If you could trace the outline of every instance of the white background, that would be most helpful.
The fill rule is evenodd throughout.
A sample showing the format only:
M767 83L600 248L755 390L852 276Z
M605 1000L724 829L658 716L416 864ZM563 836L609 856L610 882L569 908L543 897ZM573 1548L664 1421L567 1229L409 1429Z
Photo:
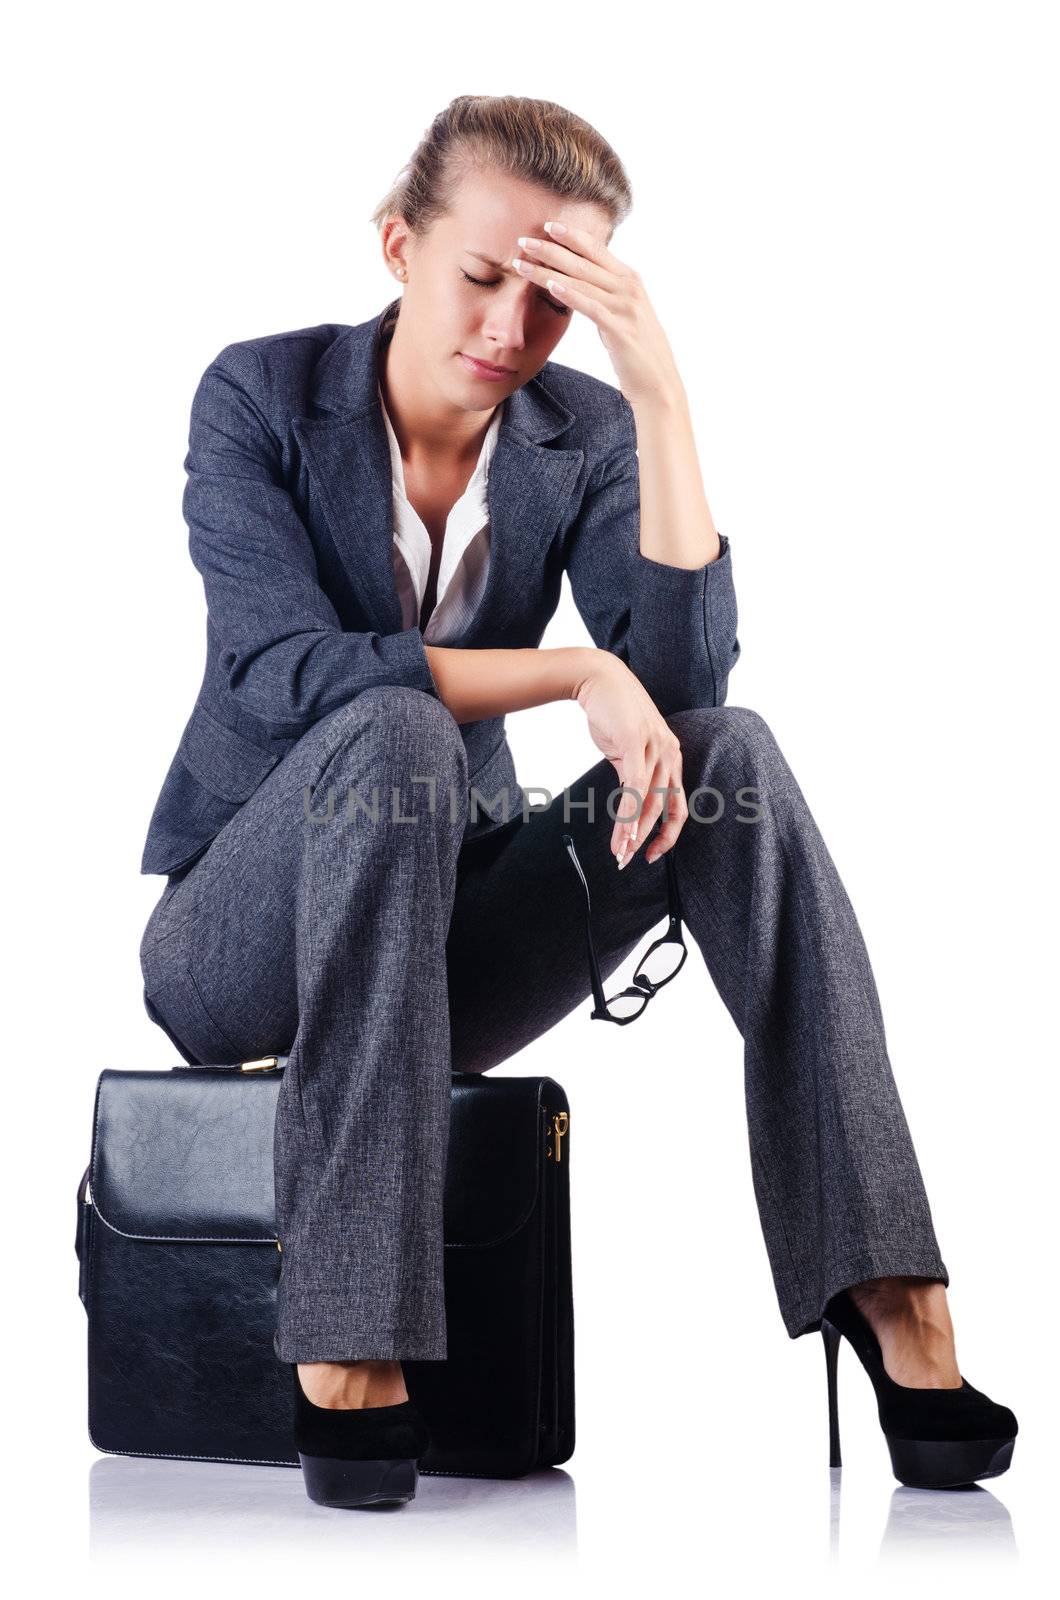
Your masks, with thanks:
M959 4L547 7L394 5L370 19L349 4L38 5L8 32L5 77L9 289L6 298L7 973L5 1076L5 1453L34 1580L49 1571L89 1595L308 1591L315 1580L395 1593L594 1592L619 1579L693 1593L738 1582L790 1595L833 1588L1036 1592L1055 1553L1056 1387L1053 1329L1056 1024L1055 597L1057 374L1054 7ZM611 247L641 272L679 361L715 523L731 538L743 653L728 698L765 716L796 774L850 894L874 964L895 1069L944 1251L962 1372L1017 1413L1022 1427L1010 1473L964 1495L901 1490L892 1478L868 1380L844 1345L842 1502L828 1471L821 1339L789 1340L780 1319L753 1199L743 1106L742 1043L694 949L684 974L632 1030L592 1025L586 1006L498 1072L553 1074L570 1094L578 1380L578 1450L564 1469L514 1484L424 1478L414 1504L382 1519L311 1508L296 1472L99 1457L86 1438L85 1324L72 1248L76 1184L88 1157L94 1085L102 1067L170 1067L174 1049L143 1013L137 942L163 880L137 874L148 816L201 678L205 610L180 510L190 400L201 370L225 343L288 328L373 317L394 294L369 215L436 112L460 92L524 93L565 103L598 127L628 165L636 207ZM520 777L560 788L597 758L575 704L510 717ZM556 359L611 378L595 328L577 315ZM544 643L589 642L567 593Z

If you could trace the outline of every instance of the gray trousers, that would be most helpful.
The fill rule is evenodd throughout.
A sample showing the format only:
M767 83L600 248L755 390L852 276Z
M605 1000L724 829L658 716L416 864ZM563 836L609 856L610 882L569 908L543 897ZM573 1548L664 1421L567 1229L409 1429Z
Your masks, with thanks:
M638 852L620 873L609 850L619 780L604 757L545 808L474 841L465 841L468 765L459 727L443 703L415 688L377 687L319 721L299 740L190 869L169 878L142 937L141 962L149 1011L190 1061L206 1064L288 1053L277 1109L274 1152L277 1230L283 1245L274 1351L283 1362L447 1357L443 1280L443 1200L452 1072L485 1072L545 1032L590 996L583 889L560 837L571 832L589 885L600 970L606 978L667 915L666 865ZM745 1091L754 1190L782 1318L791 1338L817 1330L825 1301L839 1289L872 1277L908 1274L949 1282L889 1059L875 981L854 911L802 793L766 722L751 709L725 706L685 710L666 719L680 740L690 815L673 850L687 929L744 1041ZM678 982L692 981L693 946Z

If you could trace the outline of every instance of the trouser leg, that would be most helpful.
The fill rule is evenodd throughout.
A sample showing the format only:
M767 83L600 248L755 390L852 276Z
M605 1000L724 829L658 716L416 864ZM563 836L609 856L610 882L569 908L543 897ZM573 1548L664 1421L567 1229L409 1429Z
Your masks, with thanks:
M792 1337L816 1329L824 1303L838 1289L874 1276L913 1274L947 1281L916 1156L887 1055L882 1015L865 945L849 900L807 804L766 722L746 707L685 710L667 719L682 742L684 789L699 818L714 817L719 802L696 789L716 788L725 806L714 822L689 816L674 851L688 929L744 1041L745 1088L754 1190L783 1321ZM594 932L602 973L609 975L667 912L665 864L646 862L643 846L620 873L608 851L613 823L603 804L618 783L611 763L602 761L570 787L566 817L563 796L491 846L484 842L458 890L448 942L452 1059L455 1070L486 1070L536 1038L589 996L582 888L561 844L563 830L571 832L590 887ZM613 1032L618 1050L637 1038L635 1024ZM761 820L739 822L755 814L755 795L737 796L741 789L761 791ZM591 791L595 796L595 821L581 807Z
M274 1153L277 1230L283 1246L274 1349L281 1360L444 1359L443 1204L451 1093L445 947L468 799L466 753L457 725L441 702L415 689L372 689L310 729L250 799L171 896L143 949L146 987L157 989L173 1031L215 1060L282 1052L289 1056L278 1099ZM371 805L377 788L380 820L346 804L351 791ZM434 810L429 786L412 781L428 775L436 781ZM398 818L390 809L393 788L399 789ZM309 817L303 800L306 785L313 787ZM454 820L449 794L460 799Z
M388 715L382 732L342 744L322 782L335 785L337 811L349 785L365 795L379 781L383 800L381 821L325 822L314 828L304 850L296 904L299 1020L278 1107L275 1154L277 1221L285 1256L279 1299L276 1352L284 1360L445 1358L442 1218L451 1097L445 951L466 802L466 758L456 722L432 697L414 693L407 716ZM426 788L416 797L411 778L431 774L439 784L432 816ZM385 803L398 784L404 823L387 818ZM464 797L455 822L448 807L450 790Z
M678 845L685 915L719 992L744 1039L745 1088L753 1184L781 1312L791 1337L818 1329L823 1306L837 1290L872 1277L908 1274L949 1281L939 1250L925 1187L889 1060L879 999L864 940L845 888L797 782L766 721L746 707L687 710L670 721L682 742L685 795L704 785L720 789L726 809L713 824L685 824ZM760 820L740 823L733 815L733 800L744 785L761 792ZM718 802L706 795L698 807L703 816L715 815Z

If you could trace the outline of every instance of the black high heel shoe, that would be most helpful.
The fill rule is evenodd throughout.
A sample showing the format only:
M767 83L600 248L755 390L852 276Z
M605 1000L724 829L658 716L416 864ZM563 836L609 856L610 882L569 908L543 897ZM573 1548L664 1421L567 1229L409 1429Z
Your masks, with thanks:
M1002 1474L1010 1464L1019 1424L1011 1410L990 1400L965 1379L957 1389L922 1388L900 1385L886 1372L878 1339L866 1318L844 1289L830 1299L824 1309L821 1326L827 1366L831 1468L841 1466L837 1400L837 1362L841 1334L847 1338L872 1381L877 1399L879 1420L888 1444L895 1478L908 1486L926 1488L955 1488Z
M408 1502L415 1496L418 1477L418 1462L432 1443L427 1426L411 1399L393 1405L348 1410L319 1407L308 1399L300 1383L297 1364L292 1364L295 1392L295 1444L300 1458L307 1496L317 1504L342 1508L360 1508Z

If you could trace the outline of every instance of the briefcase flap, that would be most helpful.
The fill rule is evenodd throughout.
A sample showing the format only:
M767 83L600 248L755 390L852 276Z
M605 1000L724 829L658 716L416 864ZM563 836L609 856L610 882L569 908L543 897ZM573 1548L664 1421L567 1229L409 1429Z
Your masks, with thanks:
M282 1071L245 1072L224 1066L166 1071L103 1070L97 1085L90 1178L93 1206L102 1223L133 1238L178 1241L272 1242L276 1237L273 1162L274 1124ZM479 1074L453 1074L444 1211L445 1245L485 1247L503 1241L525 1224L536 1206L550 1113L568 1109L563 1089L550 1077L486 1078Z

